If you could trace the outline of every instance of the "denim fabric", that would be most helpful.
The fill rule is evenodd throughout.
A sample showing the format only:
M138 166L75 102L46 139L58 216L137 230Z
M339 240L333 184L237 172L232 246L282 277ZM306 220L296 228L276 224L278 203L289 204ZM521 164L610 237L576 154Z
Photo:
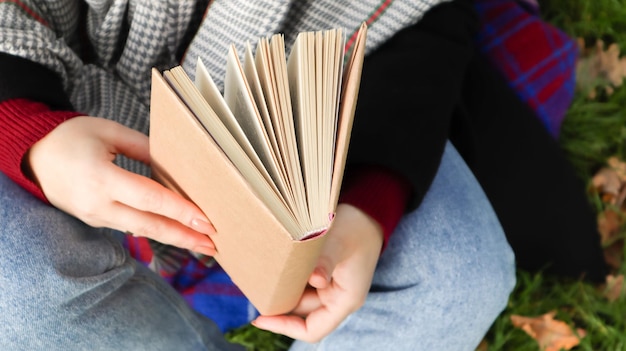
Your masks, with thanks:
M0 174L0 350L226 350L237 347L226 342L214 323L191 310L180 296L162 279L131 258L111 231L91 228L67 215L42 203ZM295 342L293 350L319 349L324 350L473 350L498 314L505 306L514 282L514 259L496 217L477 183L453 147L448 143L438 174L422 205L403 219L380 260L371 292L364 307L349 317L337 330L318 345Z
M92 228L33 197L0 173L0 350L164 350L228 350L232 345L227 344L215 324L191 310L175 290L154 273L131 258L110 230Z
M292 351L317 350L357 350L430 351L434 350L473 351L498 315L506 306L509 295L515 284L514 257L494 212L476 180L453 146L448 142L440 167L432 185L419 208L405 216L390 239L388 246L381 257L375 274L372 289L363 307L351 316L332 334L316 346L300 342L292 345Z

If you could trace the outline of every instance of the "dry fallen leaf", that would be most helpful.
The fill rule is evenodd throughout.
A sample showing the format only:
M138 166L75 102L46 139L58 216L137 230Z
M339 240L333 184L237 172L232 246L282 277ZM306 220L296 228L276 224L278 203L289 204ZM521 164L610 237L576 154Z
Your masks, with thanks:
M603 249L604 260L611 268L616 270L621 268L624 258L624 240L618 240Z
M624 291L623 287L624 279L624 275L621 274L616 276L614 275L608 275L606 278L606 283L603 294L609 302L613 302L617 300L624 295Z
M622 183L626 183L626 162L622 161L618 158L614 156L611 156L607 161L607 163L611 169L615 171Z
M603 202L613 204L618 197L621 191L623 183L618 173L614 169L608 168L602 168L594 175L591 181L592 186L594 191L598 192L601 196Z
M538 342L540 348L544 351L558 351L562 349L568 350L580 344L580 338L583 338L586 334L585 330L578 328L575 334L571 327L564 322L553 319L557 312L553 311L537 317L527 317L516 315L511 315L511 320L514 326L523 330L534 339Z
M607 166L600 169L592 178L590 186L590 190L599 194L601 199L604 203L614 205L619 208L623 207L626 199L626 162L625 162L614 156L607 159Z
M609 95L613 92L613 88L621 86L626 75L626 58L620 58L620 50L618 45L614 43L609 45L606 51L604 41L598 40L593 48L584 48L584 41L579 39L579 43L581 55L577 63L576 71L577 79L577 85L581 89L593 100L596 96L596 87L602 87Z
M620 50L618 44L612 43L607 49L603 55L601 55L602 61L602 66L606 73L608 80L612 83L615 88L621 86L626 72L623 71L623 66L619 57L620 55ZM597 48L601 52L603 44Z
M614 156L607 159L607 166L598 171L591 180L590 191L596 192L604 204L598 214L597 221L597 225L598 231L601 237L601 242L604 248L604 256L605 260L609 266L615 269L619 269L624 261L624 226L626 222L626 163L618 158Z
M483 339L478 346L477 345L476 351L488 351L489 347L489 344L486 339Z
M622 189L614 200L614 204L620 207L623 207L626 199L626 186L622 186Z
M606 209L598 214L597 224L598 228L601 238L601 243L605 246L613 243L618 237L619 239L620 229L623 223L623 216L617 212L611 209Z

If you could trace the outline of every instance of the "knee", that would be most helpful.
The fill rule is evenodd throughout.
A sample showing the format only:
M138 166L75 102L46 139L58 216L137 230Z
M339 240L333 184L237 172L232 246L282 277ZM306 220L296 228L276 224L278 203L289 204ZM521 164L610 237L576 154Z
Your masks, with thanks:
M457 267L457 279L453 279L455 287L465 298L469 305L474 306L476 313L483 313L487 318L495 319L504 309L509 301L509 297L515 286L516 282L516 274L514 256L508 244L504 239L502 245L496 248L478 253L470 259L462 266Z
M59 274L74 277L86 277L100 274L121 264L126 259L124 250L120 242L109 235L110 230L99 228L93 228L73 217L41 201L30 194L0 173L0 227L0 257L3 269L8 267L12 270L24 270L30 267L44 272L46 268Z
M439 220L437 225L425 225L423 216L418 213L408 214L390 241L386 251L381 258L374 281L377 289L389 291L406 289L415 291L416 296L423 294L429 296L441 306L463 306L467 315L479 316L490 324L507 305L510 294L515 286L516 275L514 254L495 216L486 211L476 225L464 226L452 219L443 224ZM429 221L433 218L445 218L440 214L427 217Z
M16 309L16 314L27 302L39 304L38 310L54 309L70 301L76 301L76 297L98 289L90 289L97 285L125 279L132 274L133 269L127 254L120 243L101 230L90 227L53 207L43 203L26 192L3 175L0 174L0 246L0 302L13 301L1 305L0 319L9 310Z
M422 278L430 284L440 286L441 289L455 291L452 298L463 302L470 312L483 316L487 320L493 320L506 307L510 295L516 284L516 277L515 260L513 252L507 241L503 231L497 221L490 221L492 225L470 227L449 233L448 244L429 248L435 252L426 267L430 268Z

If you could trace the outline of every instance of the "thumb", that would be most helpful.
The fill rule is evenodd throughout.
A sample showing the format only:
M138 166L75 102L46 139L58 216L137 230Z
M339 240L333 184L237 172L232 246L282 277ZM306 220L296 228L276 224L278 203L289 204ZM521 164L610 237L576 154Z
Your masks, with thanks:
M309 279L309 284L316 289L322 289L328 287L332 280L333 273L343 254L343 246L341 240L337 240L337 236L342 235L338 232L332 226L328 233L325 234L329 236L328 237L317 263L316 267L311 275Z
M371 226L374 222L367 215L357 208L351 205L345 204L340 204L337 208L336 215L326 235L327 237L319 259L317 265L309 279L309 284L313 287L318 289L327 287L331 282L335 270L337 265L342 263L342 261L351 255L354 250L355 238L355 232L359 233L365 230L371 231L379 227L375 224Z
M310 278L308 283L313 287L317 289L322 289L328 287L332 279L332 273L334 269L335 264L321 258L320 259Z

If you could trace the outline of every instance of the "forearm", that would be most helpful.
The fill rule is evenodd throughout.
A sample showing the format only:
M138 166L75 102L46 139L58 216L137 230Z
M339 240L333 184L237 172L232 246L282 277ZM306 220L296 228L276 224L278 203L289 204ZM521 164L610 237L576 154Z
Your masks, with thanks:
M22 99L14 99L0 102L0 123L3 127L0 131L0 164L0 170L22 187L36 196L45 201L45 197L39 187L33 181L23 163L24 158L31 147L59 124L68 119L80 114L72 111L52 111L44 104Z
M80 114L73 110L69 101L63 90L61 80L55 73L43 66L31 61L19 57L6 54L0 54L0 123L2 127L0 131L0 170L21 186L44 201L44 196L40 189L24 171L23 162L25 156L30 148L53 129L62 122Z

